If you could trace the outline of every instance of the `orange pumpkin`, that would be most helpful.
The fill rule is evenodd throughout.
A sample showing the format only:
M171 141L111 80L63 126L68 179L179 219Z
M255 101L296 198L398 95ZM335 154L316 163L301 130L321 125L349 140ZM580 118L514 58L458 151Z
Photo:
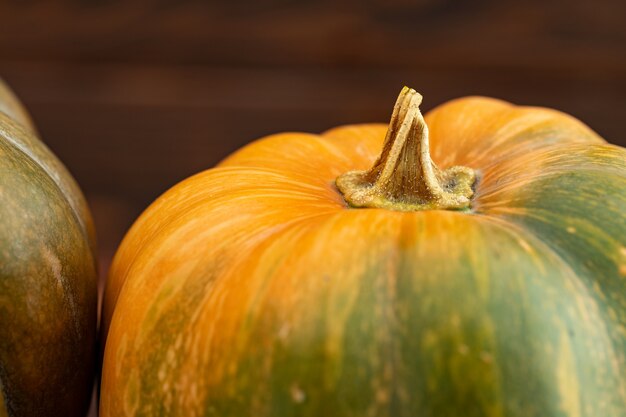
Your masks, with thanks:
M170 415L203 416L391 416L624 417L626 407L626 150L610 145L576 119L554 110L516 106L491 98L462 98L438 107L423 118L418 108L422 97L406 88L397 102L390 125L375 124L338 127L320 135L293 133L276 134L246 146L214 168L183 181L159 198L134 224L115 256L105 293L104 320L108 333L104 358L101 400L101 416Z

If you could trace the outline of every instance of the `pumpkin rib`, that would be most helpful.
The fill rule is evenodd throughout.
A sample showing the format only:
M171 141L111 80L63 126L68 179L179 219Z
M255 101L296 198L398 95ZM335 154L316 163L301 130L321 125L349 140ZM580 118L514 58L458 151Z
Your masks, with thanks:
M348 157L350 163L343 169L348 170L365 170L370 168L377 158L382 148L385 136L389 125L384 123L365 123L351 125L339 126L325 131L320 134L320 138L333 146Z
M28 130L16 123L7 115L0 113L0 140L4 140L23 155L39 167L55 184L70 206L73 215L80 225L83 234L90 244L91 252L96 254L96 240L93 222L86 203L78 186L72 178L67 170L62 164L52 153L43 142L37 140L33 132ZM28 142L23 142L18 139L28 137ZM39 154L34 153L32 149L37 147ZM46 160L50 161L50 165L44 162Z
M262 176L266 176L270 179L288 182L298 185L298 188L304 191L315 191L315 193L300 193L304 197L320 197L317 193L329 194L330 187L324 188L318 186L303 184L298 177L294 177L290 171L274 170L268 168L258 167L251 168L243 166L223 167L211 169L195 175L178 184L160 197L149 207L143 212L141 221L136 223L135 227L139 228L144 222L151 230L158 231L157 224L149 225L153 214L165 209L174 212L165 218L159 218L159 224L166 224L171 220L176 220L178 216L177 210L188 206L188 202L180 200L178 208L170 202L178 194L184 194L187 184L195 185L199 181L212 181L211 177L222 176L222 174L231 174L216 180L228 183L236 183L239 188L242 181L237 182L237 176L261 176L253 180L249 180L248 191L256 192L263 189L259 187L259 182L263 180ZM208 186L201 189L195 195L196 205L205 204L198 197L207 194L203 197L208 203L214 198L215 192ZM222 192L227 194L237 189L222 186ZM286 191L283 195L290 196L297 195L290 191ZM133 235L132 228L128 235ZM327 202L326 198L319 201ZM151 236L152 231L147 234ZM269 189L276 189L275 186Z
M589 161L585 164L576 161L575 152L559 154L561 159L570 159L562 170L554 169L548 174L538 176L518 192L538 189L538 184L564 182L558 178L577 183L575 188L568 188L576 192L570 195L561 193L556 200L530 196L525 199L521 193L519 204L503 195L493 195L494 204L481 208L488 217L502 219L530 231L549 246L567 262L579 271L593 290L594 296L606 305L605 319L613 322L617 331L612 334L615 343L624 346L622 352L626 352L626 313L618 313L626 302L626 295L618 288L626 272L626 224L613 221L621 214L626 203L626 151L613 145L579 149ZM616 361L621 369L626 369L626 358L623 353ZM577 193L588 198L587 202L580 200ZM626 401L626 388L622 385L622 395ZM551 206L551 201L560 202L560 206ZM550 195L555 195L554 191L545 191ZM594 187L598 179L603 181ZM581 173L587 177L575 176Z
M626 353L626 313L622 308L626 303L626 294L618 289L626 274L626 223L618 221L626 205L626 169L622 171L600 169L606 161L594 166L580 164L580 168L538 178L519 190L513 189L507 194L493 196L494 203L482 208L486 215L503 218L529 230L551 245L568 263L585 274L599 299L606 305L607 313L615 323L615 343L623 346ZM620 154L626 156L626 152L616 147L605 147L614 152L617 161ZM626 358L622 358L622 363L626 366ZM572 155L564 154L563 159ZM593 148L590 153L595 154Z
M78 230L86 241L89 241L83 224L77 213L73 209L71 203L64 192L52 176L34 159L27 154L24 149L16 146L9 142L4 144L5 149L9 149L21 156L25 156L32 165L32 171L41 171L41 175L46 177L49 181L48 184L53 186L56 196L65 203L65 206L72 215L72 219ZM71 288L65 281L62 286L65 294L65 298L69 305L74 323L74 328L76 335L81 335L80 334L77 322L77 306L72 294L66 294ZM40 184L33 188L44 188L46 187ZM53 254L47 254L44 258L49 258ZM4 146L0 143L0 152ZM92 259L94 255L90 252ZM95 260L93 260L94 266L95 264Z
M527 250L531 247L535 247L539 248L541 252L547 253L551 256L558 260L559 264L567 271L566 275L573 281L580 281L581 278L576 271L571 268L571 267L557 250L551 245L549 241L545 241L542 237L532 232L525 229L517 223L507 218L490 215L480 214L476 213L475 216L479 222L484 222L495 225L501 229L509 232L514 231L514 234L519 238L525 241L531 240L532 244L524 243L520 244ZM586 291L591 290L585 286Z
M478 214L480 221L496 224L505 230L511 230L525 239L533 241L531 245L540 249L544 253L548 253L558 261L566 271L570 282L577 284L576 287L584 289L587 300L591 303L596 315L600 316L604 319L597 322L593 326L603 326L602 332L606 337L606 345L612 347L615 339L604 323L609 322L619 327L624 325L608 312L601 309L599 303L603 302L602 297L598 297L597 289L594 285L594 275L586 271L576 271L570 264L571 260L565 258L562 251L550 240L533 230L529 230L512 219L498 216ZM619 407L623 407L626 402L626 373L623 366L617 366L613 370L617 371L615 382L606 385L614 389L614 383L619 385L619 398L613 401ZM625 364L624 351L620 352L612 348L609 353L609 360L611 364ZM616 408L613 413L607 415L621 416L621 412Z
M534 147L550 146L557 141L566 144L577 142L590 143L606 143L603 139L581 122L567 114L550 109L538 107L516 106L498 101L468 98L446 103L428 112L425 117L431 133L433 160L444 167L454 165L465 165L480 169L492 161L507 157L517 152L529 151L528 145L532 139ZM458 114L463 114L464 118L459 118ZM496 136L499 141L493 141ZM525 139L519 143L519 138Z
M479 149L485 155L496 155L501 151L503 156L508 157L523 150L515 148L523 147L528 153L545 146L568 145L575 143L606 143L597 134L577 120L566 114L543 108L523 107L514 107L505 113L509 120L495 132L491 134L500 140L488 140L488 146ZM512 128L513 132L506 132ZM558 132L558 137L553 135ZM530 143L534 147L529 147ZM510 143L514 141L518 143Z
M255 140L249 145L236 152L222 161L217 167L236 166L244 167L244 166L273 169L277 167L282 170L310 176L314 180L318 179L320 175L324 176L324 171L330 171L332 176L338 175L341 169L348 166L350 161L341 150L323 140L319 135L297 132L299 133L280 134L272 135Z
M524 188L529 189L533 182L546 179L550 177L572 172L592 172L609 175L626 176L626 151L616 146L607 144L595 145L587 145L579 144L567 146L567 153L562 145L557 145L544 149L498 162L483 170L481 180L476 191L475 204L479 207L479 211L495 205L502 206L508 201L504 195L513 193L517 190L521 192Z
M132 252L117 251L125 254L123 259L114 258L106 285L107 299L104 304L103 325L105 337L118 298L130 269L145 248L135 241L135 236L140 236L141 241L150 243L159 240L159 236L167 235L173 224L182 222L185 216L193 219L192 210L205 211L207 204L214 204L215 199L228 200L229 204L236 202L231 196L236 194L245 195L244 200L252 200L270 197L268 190L274 191L280 190L288 184L297 184L301 194L300 198L289 188L275 196L281 201L298 202L309 206L308 212L315 208L314 201L321 202L317 206L330 211L344 207L339 196L334 196L334 191L328 186L326 190L312 185L308 186L291 177L285 172L263 168L225 167L208 170L178 184L154 202L142 215L142 221L134 224L119 248L132 247ZM186 199L176 200L189 191L187 186L193 186L194 201L192 206ZM298 211L292 206L287 205L285 211L290 213L296 219L306 214ZM259 184L266 184L269 179L279 182L270 186L259 187ZM158 216L163 209L170 214L165 217ZM213 190L216 183L220 186L220 191ZM117 269L120 264L124 265L124 271ZM235 203L232 208L241 212ZM237 184L234 188L227 185L232 183ZM245 182L236 179L245 177ZM203 182L205 186L199 186L198 182Z
M204 171L189 178L173 187L161 196L142 213L141 221L132 226L139 228L141 224L146 223L153 231L159 228L155 225L149 225L149 221L145 218L152 218L153 214L161 210L166 210L176 212L179 208L172 204L170 200L173 200L177 194L181 194L185 192L185 187L189 184L195 185L197 181L211 181L211 177L220 176L223 174L231 174L219 179L227 183L231 183L236 182L236 176L266 175L275 180L280 180L291 181L295 184L299 179L289 175L291 172L288 172L259 167L250 168L245 166L236 166L234 167L222 167ZM214 196L215 192L210 189L210 186L203 189L199 189L196 198L206 193L205 200L210 201ZM318 192L324 192L323 188L313 185L308 186L302 183L298 183L301 190L310 190ZM177 214L171 214L165 218L159 218L159 224L168 222L177 218ZM259 189L257 184L250 180L250 190L255 192L254 188ZM182 200L178 202L181 209L187 202ZM314 194L302 193L303 196L317 196ZM232 191L226 187L222 187L224 192ZM290 192L285 192L285 195L295 195ZM131 229L129 235L133 234ZM200 201L195 204L202 204ZM152 232L148 232L149 237Z
M492 215L479 215L481 220L494 223L499 224L504 228L514 230L521 236L531 237L534 241L533 245L541 247L541 251L550 252L552 256L559 259L560 263L568 269L568 274L572 280L580 283L586 290L588 298L593 301L595 307L606 321L613 323L615 327L624 329L623 333L618 335L611 335L607 328L605 331L608 339L615 341L615 336L625 339L623 342L626 348L626 320L619 321L618 317L614 316L608 311L601 311L598 303L606 300L602 293L599 293L596 279L597 275L584 270L575 270L571 265L571 258L565 256L563 250L552 241L539 233L535 230L524 228L522 224L509 217L496 216ZM621 371L622 378L618 380L621 399L626 405L626 373L623 366L618 366L617 369ZM623 351L619 355L616 350L611 350L612 356L611 362L615 364L626 364L626 356ZM598 250L603 250L605 247L599 247Z

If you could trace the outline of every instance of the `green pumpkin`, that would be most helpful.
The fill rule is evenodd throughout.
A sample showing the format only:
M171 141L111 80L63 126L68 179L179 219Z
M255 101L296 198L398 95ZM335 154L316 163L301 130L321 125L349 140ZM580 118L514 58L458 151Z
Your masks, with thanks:
M39 139L27 113L6 85L0 81L0 385L0 416L81 416L85 414L92 393L96 346L97 308L97 276L94 229L87 205L76 183L60 162Z

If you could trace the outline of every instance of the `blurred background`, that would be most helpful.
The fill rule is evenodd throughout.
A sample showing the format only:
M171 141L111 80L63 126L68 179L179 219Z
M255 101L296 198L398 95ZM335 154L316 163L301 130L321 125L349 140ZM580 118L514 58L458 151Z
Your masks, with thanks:
M123 234L142 210L162 192L187 176L210 167L243 144L268 134L284 131L318 132L343 123L388 121L396 95L406 83L425 95L424 111L454 97L472 94L489 95L517 103L555 107L584 121L611 142L626 145L626 5L625 0L532 0L516 3L499 0L404 0L330 1L282 0L146 1L75 0L71 1L3 1L0 5L0 75L8 81L31 112L43 138L68 167L85 192L93 210L100 239L101 268L104 273Z

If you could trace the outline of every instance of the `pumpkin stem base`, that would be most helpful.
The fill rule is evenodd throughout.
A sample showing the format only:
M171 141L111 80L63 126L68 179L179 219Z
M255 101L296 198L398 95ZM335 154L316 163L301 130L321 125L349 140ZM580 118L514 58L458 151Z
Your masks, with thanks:
M461 166L455 166L441 171L430 158L428 128L419 109L423 97L411 88L404 87L396 102L381 154L369 171L351 171L336 178L336 185L343 195L348 204L354 207L382 208L403 211L443 209L466 209L470 207L476 175L473 169Z

